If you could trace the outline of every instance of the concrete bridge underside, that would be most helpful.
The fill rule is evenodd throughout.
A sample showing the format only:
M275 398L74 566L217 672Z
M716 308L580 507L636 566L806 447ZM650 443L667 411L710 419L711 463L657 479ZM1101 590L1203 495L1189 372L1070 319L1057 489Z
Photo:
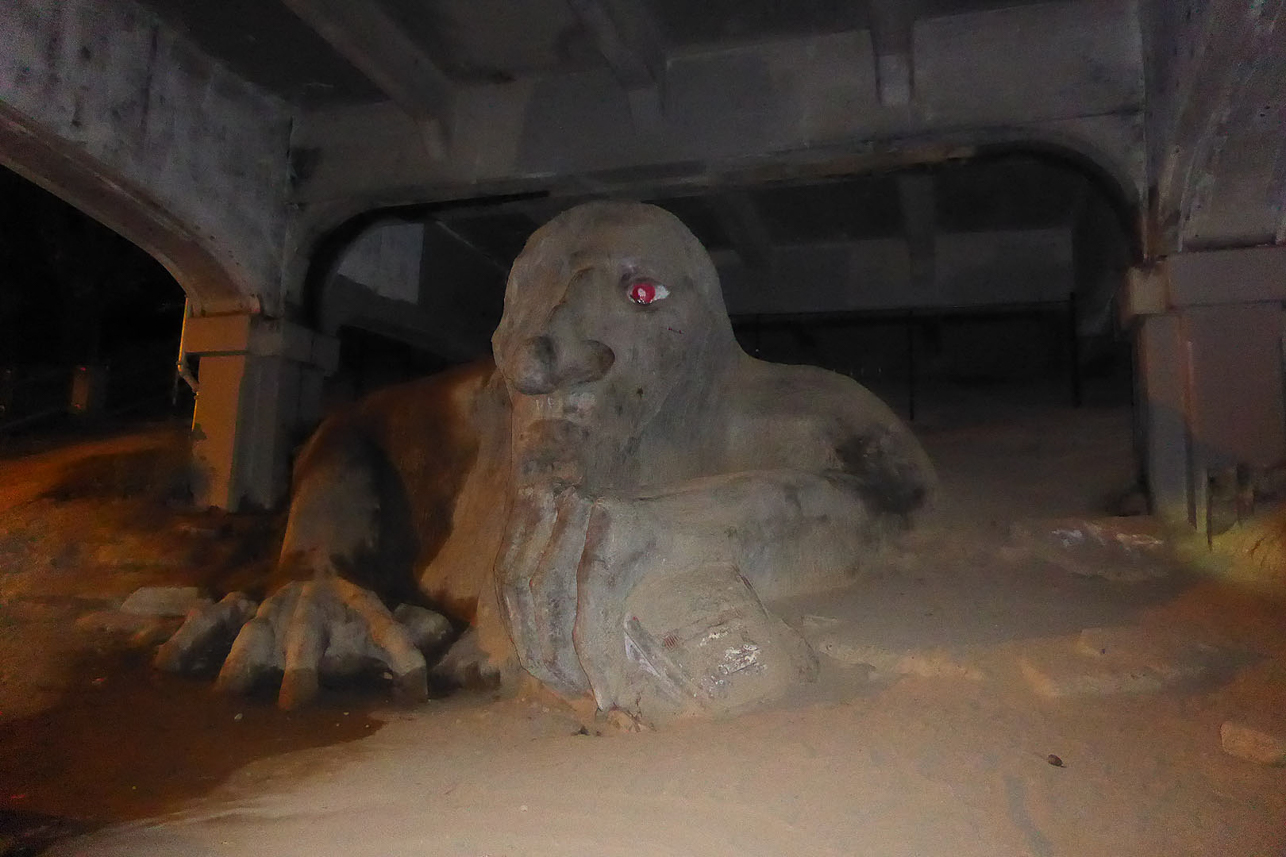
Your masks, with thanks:
M345 324L365 325L457 358L485 350L489 306L469 304L472 283L503 276L503 262L468 240L451 220L480 208L538 223L577 200L605 195L702 198L729 237L728 280L754 282L753 270L778 269L793 258L766 227L756 188L923 167L1012 149L1054 156L1086 172L1125 218L1130 271L1115 296L1135 336L1148 485L1158 512L1199 525L1210 474L1238 465L1267 467L1286 459L1281 339L1286 283L1286 12L1282 1L1058 0L1002 3L991 0L876 0L789 11L767 0L747 0L737 12L716 13L658 0L538 0L505 8L511 20L486 20L488 6L432 0L289 0L260 4L241 21L183 0L17 0L0 10L0 161L133 240L167 266L190 297L185 349L200 360L194 440L200 502L230 508L281 502L292 443L318 417L321 379L338 365L337 330ZM936 186L908 175L892 185L900 226L880 237L906 258L908 289L948 243L933 215ZM349 232L355 240L338 252L324 247ZM408 219L406 206L435 216Z

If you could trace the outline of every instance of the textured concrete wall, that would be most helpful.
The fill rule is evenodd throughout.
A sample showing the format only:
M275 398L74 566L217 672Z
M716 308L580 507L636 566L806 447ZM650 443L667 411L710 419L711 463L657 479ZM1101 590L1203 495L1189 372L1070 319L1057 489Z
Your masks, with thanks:
M507 270L466 244L441 223L377 222L363 231L342 253L333 271L323 282L319 305L318 329L334 336L344 327L353 327L419 347L450 361L469 361L488 355L490 337L499 319Z
M421 263L425 224L398 222L374 223L355 239L343 252L337 266L336 273L367 287L382 297L413 303L419 300Z
M906 243L902 238L879 239L856 242L781 248L776 251L771 275L757 273L732 260L720 267L728 308L734 314L826 312L941 307L962 307L1066 301L1074 286L1074 270L1070 229L1064 228L939 234L935 238L933 281L920 286L913 281Z
M416 125L389 104L340 109L303 117L293 141L301 163L309 165L298 186L296 200L313 205L353 197L388 203L418 198L449 198L466 186L477 192L497 192L522 182L549 187L583 176L592 187L624 189L743 168L749 164L804 160L804 156L848 158L850 172L863 169L860 156L877 149L920 144L1027 140L1061 144L1096 158L1130 196L1143 191L1142 62L1136 10L1133 2L1051 2L920 20L913 31L915 95L909 107L885 107L879 100L874 54L868 30L772 40L675 53L667 61L663 113L654 127L640 127L633 119L625 94L608 70L502 84L461 87L453 102L449 152L438 160L429 155Z
M282 257L289 222L287 152L292 116L286 104L247 84L131 3L96 0L8 0L0 6L0 102L9 135L0 135L0 160L69 199L161 257L202 309L260 308L268 314L280 314ZM196 242L218 263L193 273L171 242ZM151 236L135 222L141 208L169 220L170 235ZM35 148L4 144L34 138L48 143L43 156ZM53 161L70 159L80 166L70 172ZM231 283L209 282L222 273Z
M1280 465L1286 457L1286 433L1281 350L1283 318L1279 303L1248 303L1190 308L1183 315L1188 352L1192 405L1190 419L1194 464L1209 470L1241 463L1259 467Z
M1286 3L1281 0L1146 0L1142 7L1147 63L1147 125L1151 182L1156 189L1153 254L1162 255L1183 250L1286 242Z

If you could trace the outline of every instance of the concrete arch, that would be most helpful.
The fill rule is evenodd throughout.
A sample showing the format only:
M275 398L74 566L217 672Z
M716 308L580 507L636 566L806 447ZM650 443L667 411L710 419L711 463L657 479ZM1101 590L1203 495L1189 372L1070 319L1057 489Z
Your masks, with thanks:
M1130 239L1136 262L1140 262L1148 255L1147 186L1144 163L1138 149L1121 140L1115 140L1110 147L1080 134L1045 132L1020 136L1011 142L983 145L981 151L1024 151L1059 161L1084 174L1104 193L1117 213L1124 231Z
M0 53L0 161L130 238L167 266L196 303L198 315L253 311L280 317L283 251L292 211L286 200L288 177L286 155L294 112L289 104L241 79L141 6L80 0L24 0L0 10L6 50Z
M501 294L507 270L493 260L483 260L457 236L431 219L432 204L355 211L336 207L313 212L312 228L300 235L308 237L286 268L290 317L325 336L336 337L341 328L353 328L400 342L451 363L476 360L489 353L491 334L500 312L497 301L494 318L479 318L477 290Z
M807 182L822 174L829 177L930 166L947 161L1028 153L1085 175L1110 202L1135 262L1143 258L1146 183L1140 154L1133 145L1140 131L1136 117L1112 116L1030 125L980 127L759 156L750 163L707 164L703 169L710 186L747 188L763 181ZM292 237L296 243L286 260L285 289L291 316L314 328L320 324L322 295L329 289L341 257L355 241L381 223L421 219L439 208L472 207L522 208L526 204L555 210L570 203L600 196L654 198L691 184L691 173L657 168L633 176L586 174L595 190L567 195L569 177L556 175L524 182L520 191L510 182L480 183L467 188L469 199L461 199L463 187L402 188L360 197L320 200L303 204Z
M187 296L196 315L258 312L260 303L249 283L241 282L234 271L189 227L144 190L133 186L82 151L0 102L0 163L48 191L117 232L148 253L170 272Z
M979 146L976 156L1033 155L1085 176L1096 189L1101 192L1117 216L1118 222L1130 245L1132 261L1136 264L1142 261L1146 252L1145 235L1145 201L1142 190L1128 173L1101 152L1067 145L1065 141L1051 141L1039 138Z
M199 504L235 508L247 503L270 507L283 497L294 435L312 418L315 378L332 361L333 345L283 318L282 279L294 211L287 198L290 179L287 155L295 107L241 78L143 6L94 0L23 0L0 7L5 50L0 52L0 162L99 220L152 255L171 272L193 303L184 338L188 353L200 355L198 397L193 429L194 495Z

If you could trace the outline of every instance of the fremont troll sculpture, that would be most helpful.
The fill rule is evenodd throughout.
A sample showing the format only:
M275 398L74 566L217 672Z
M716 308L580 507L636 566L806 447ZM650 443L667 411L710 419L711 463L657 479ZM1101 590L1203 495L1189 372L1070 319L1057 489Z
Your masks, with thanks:
M188 670L236 636L217 680L222 688L241 691L280 673L280 703L288 708L310 700L322 678L380 663L410 698L425 696L429 664L406 617L432 615L393 604L425 602L468 628L437 668L516 680L524 671L567 698L591 695L599 708L653 721L686 715L728 713L777 696L815 674L816 659L800 636L764 607L774 599L834 587L853 574L876 543L905 527L933 492L934 472L920 445L884 403L847 377L812 367L776 365L750 358L735 342L715 269L705 249L680 221L662 209L636 203L596 202L570 209L535 232L513 265L493 346L495 361L384 390L325 423L301 453L277 579L259 606L238 593L192 616L157 655L161 668Z

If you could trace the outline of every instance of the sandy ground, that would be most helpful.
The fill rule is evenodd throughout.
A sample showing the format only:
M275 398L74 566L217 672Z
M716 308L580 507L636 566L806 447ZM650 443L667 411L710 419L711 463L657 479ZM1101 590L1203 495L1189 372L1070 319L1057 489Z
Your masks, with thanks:
M818 682L787 703L727 721L684 723L654 732L631 732L578 715L549 697L460 694L411 708L389 708L379 687L330 695L310 713L284 714L263 700L216 699L204 683L154 676L121 636L75 628L76 618L115 605L137 585L164 580L218 588L270 553L271 521L181 513L150 496L119 489L121 468L106 467L112 443L93 452L99 477L84 479L84 446L0 464L0 497L0 855L37 853L53 839L52 854L621 855L1258 855L1286 855L1286 771L1234 758L1220 749L1220 724L1235 718L1286 730L1286 596L1263 580L1237 582L1171 556L1172 541L1149 519L1104 520L1105 504L1131 481L1129 410L1010 405L1001 419L980 400L924 410L916 426L939 466L945 494L936 516L898 548L875 558L846 590L776 606L823 654ZM156 435L117 439L132 451L166 448Z

